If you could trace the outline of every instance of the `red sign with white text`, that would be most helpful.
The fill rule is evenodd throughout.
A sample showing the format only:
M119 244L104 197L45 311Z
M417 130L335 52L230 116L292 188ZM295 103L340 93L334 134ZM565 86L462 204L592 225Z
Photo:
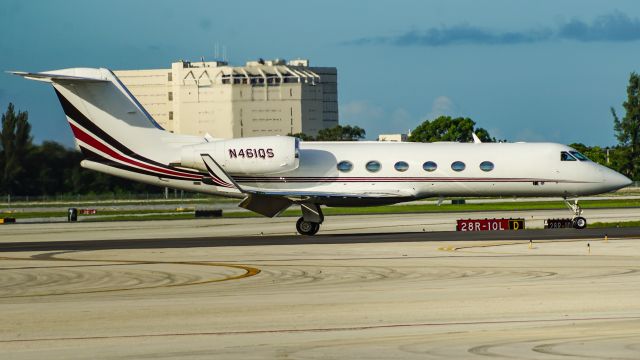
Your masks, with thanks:
M499 219L496 218L492 219L465 219L457 220L456 231L488 231L511 230L517 230L524 229L524 219L507 219L503 218Z

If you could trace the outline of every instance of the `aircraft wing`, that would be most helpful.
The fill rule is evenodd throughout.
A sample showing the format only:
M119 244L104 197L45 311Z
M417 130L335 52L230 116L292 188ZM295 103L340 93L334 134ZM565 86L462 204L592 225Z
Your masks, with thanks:
M338 205L348 203L353 200L363 203L367 202L373 205L395 203L394 199L403 198L411 198L414 194L392 189L358 193L344 193L316 191L301 191L279 190L262 191L242 188L232 177L228 175L209 154L201 154L210 176L208 183L215 186L217 191L237 194L242 193L248 196L238 205L244 208L269 217L273 217L281 213L294 203L299 202L317 202L325 204L334 204Z
M386 191L381 191L357 193L344 193L313 191L244 191L248 193L253 193L265 196L277 196L286 197L295 200L303 200L306 198L342 198L347 199L351 198L356 199L379 198L386 198L409 197L413 196L413 194L408 192L403 192L396 190L390 190Z

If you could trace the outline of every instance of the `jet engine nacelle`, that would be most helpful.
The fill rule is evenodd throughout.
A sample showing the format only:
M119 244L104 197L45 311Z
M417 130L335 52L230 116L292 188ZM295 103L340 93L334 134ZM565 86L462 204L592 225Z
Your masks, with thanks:
M293 137L283 136L270 136L268 137L255 137L220 140L194 145L184 146L181 150L180 166L207 171L201 156L205 153L209 155L226 171L232 174L272 174L291 171L299 167L299 140Z

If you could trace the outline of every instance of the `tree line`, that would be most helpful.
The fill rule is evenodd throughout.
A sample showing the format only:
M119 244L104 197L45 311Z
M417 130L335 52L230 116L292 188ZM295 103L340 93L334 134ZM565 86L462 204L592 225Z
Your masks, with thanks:
M2 116L0 139L0 195L59 195L161 192L163 189L84 169L80 165L82 154L74 149L69 149L58 143L51 141L46 141L38 145L34 144L30 133L31 129L26 111L16 111L11 102ZM581 152L594 161L620 172L634 180L640 180L640 75L634 72L630 76L627 88L627 98L623 103L625 114L621 118L612 107L613 129L619 144L613 147L606 148L575 143L569 145ZM484 142L496 142L487 130L478 127L471 118L441 116L432 120L426 120L412 131L408 141L419 142L450 141L471 142L473 132ZM316 137L301 133L289 135L296 136L306 141L357 141L365 138L365 130L357 126L339 126L321 130Z
M303 133L288 134L289 136L293 136L305 141L355 141L364 139L366 135L366 131L360 127L347 125L345 126L338 125L332 128L327 128L319 130L317 136L313 136Z
M15 111L14 105L10 103L2 117L2 130L0 134L0 195L38 195L129 193L161 192L160 188L131 181L84 169L79 165L83 157L79 151L67 148L57 142L45 141L39 145L34 144L30 133L31 127L28 121L28 113L24 111Z

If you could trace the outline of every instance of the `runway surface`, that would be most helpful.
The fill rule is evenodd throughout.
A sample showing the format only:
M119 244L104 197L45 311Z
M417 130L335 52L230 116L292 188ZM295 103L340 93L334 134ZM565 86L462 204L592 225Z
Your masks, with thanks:
M155 222L153 227L137 229L131 224L63 224L59 227L2 227L0 237L0 354L7 359L163 358L242 359L352 359L507 358L530 359L593 358L638 359L640 350L640 228L595 230L530 230L514 232L467 233L429 231L407 232L401 221L395 231L339 234L331 233L311 238L278 233L279 226L244 218L245 234L232 235L242 223L230 223L225 235L205 237L200 233L213 230L199 222ZM397 218L368 216L368 222L390 227ZM335 227L359 224L362 219L332 218ZM172 225L181 229L182 238L168 228L164 237L155 234ZM255 235L257 227L270 235Z
M400 232L391 234L367 233L339 235L293 236L278 235L271 236L197 237L102 240L70 241L21 241L0 243L0 252L17 251L55 251L68 250L87 251L117 249L164 249L206 247L241 246L289 245L310 244L325 244L329 245L363 243L416 242L467 241L496 240L519 240L574 239L586 239L610 237L614 238L640 238L640 227L629 228L585 229L581 230L571 229L500 231L466 232L462 233L453 231L409 233Z

